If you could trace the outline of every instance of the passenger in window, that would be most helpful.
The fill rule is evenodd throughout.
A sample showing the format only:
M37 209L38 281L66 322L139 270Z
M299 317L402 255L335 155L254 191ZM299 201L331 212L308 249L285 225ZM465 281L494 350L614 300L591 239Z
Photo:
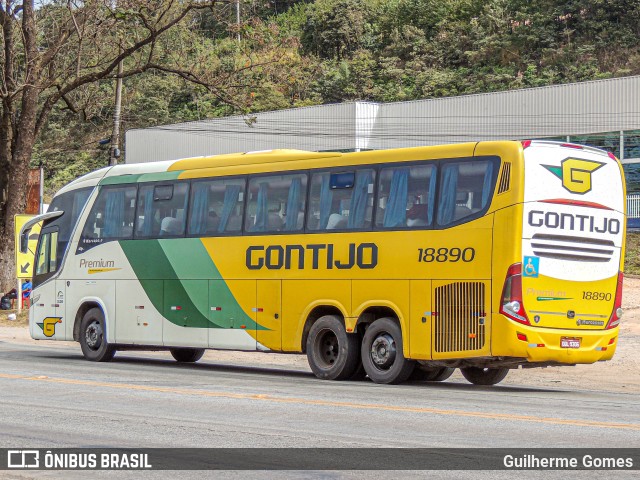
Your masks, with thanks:
M284 223L281 215L280 217L279 208L273 208L269 209L268 214L268 224L267 231L281 231Z
M182 234L183 226L183 222L173 217L166 217L161 221L160 236L173 236Z
M220 219L214 210L209 210L207 217L206 228L205 233L209 234L217 232L219 225Z
M428 218L429 216L429 205L425 204L414 204L407 212L407 227L428 226L429 224Z

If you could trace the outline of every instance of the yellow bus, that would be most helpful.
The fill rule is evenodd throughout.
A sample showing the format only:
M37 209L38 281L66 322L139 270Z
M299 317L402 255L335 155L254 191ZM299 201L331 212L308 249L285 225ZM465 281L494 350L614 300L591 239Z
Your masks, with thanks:
M105 362L121 349L165 349L181 362L196 362L208 348L306 353L312 371L318 378L339 380L367 376L376 383L399 383L410 379L442 382L458 367L469 382L484 385L499 383L512 368L591 363L613 358L620 323L625 233L625 185L621 165L611 153L587 147L543 141L503 141L346 153L277 150L108 167L66 185L53 199L49 212L24 227L24 236L34 222L43 221L35 262L29 331L34 339L78 340L86 359Z

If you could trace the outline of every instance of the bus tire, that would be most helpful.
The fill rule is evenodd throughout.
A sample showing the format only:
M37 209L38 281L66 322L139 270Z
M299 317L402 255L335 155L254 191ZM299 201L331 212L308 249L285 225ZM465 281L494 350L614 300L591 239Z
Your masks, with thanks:
M475 385L494 385L502 381L508 373L509 369L505 368L493 368L469 367L460 368L460 370L466 380Z
M359 364L359 336L355 334L347 334L343 322L336 315L325 315L317 320L310 329L306 344L308 362L313 373L320 379L333 380L342 380L350 378L357 371Z
M88 360L99 362L108 362L114 357L116 350L114 346L110 345L107 341L104 314L100 308L94 307L87 311L83 317L80 329L80 336L79 340L83 354Z
M455 369L450 367L425 367L417 364L409 379L415 381L419 381L440 382L446 380L452 375Z
M402 334L399 326L392 318L380 318L372 323L367 329L364 335L361 348L362 363L369 378L376 383L387 384L397 384L406 381L411 375L415 367L415 362L404 357L403 352Z
M176 361L182 363L192 363L196 362L201 359L205 352L205 349L187 348L173 348L169 350L171 354Z

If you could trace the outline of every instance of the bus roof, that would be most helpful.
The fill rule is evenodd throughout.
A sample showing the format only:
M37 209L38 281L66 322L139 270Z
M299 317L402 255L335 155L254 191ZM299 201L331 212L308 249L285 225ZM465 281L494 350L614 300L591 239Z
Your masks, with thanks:
M410 160L464 157L471 157L478 146L482 145L485 152L492 146L501 151L505 148L509 150L532 146L585 149L593 153L608 155L605 150L560 142L543 140L531 140L529 141L491 141L450 144L344 153L338 152L318 152L289 149L279 149L195 157L167 161L117 165L100 169L83 176L71 182L61 189L59 194L70 190L102 184L115 184L134 183L142 181L160 181L177 178L198 177L219 168L226 170L235 167L261 166L267 171L270 165L295 161L296 168L303 168L321 166L325 160L330 160L331 165L358 163L382 163L394 158L402 151L402 159ZM200 171L189 175L187 171Z

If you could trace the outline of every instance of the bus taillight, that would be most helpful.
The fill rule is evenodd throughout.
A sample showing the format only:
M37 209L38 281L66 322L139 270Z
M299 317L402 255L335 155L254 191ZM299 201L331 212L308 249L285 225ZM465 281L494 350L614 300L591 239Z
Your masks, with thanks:
M622 301L623 277L624 277L623 272L619 272L616 291L615 300L612 313L609 321L607 325L606 329L614 328L618 326L623 312L621 307Z
M507 273L504 285L500 313L515 321L526 325L530 325L524 306L522 296L522 286L521 275L522 263L517 263L510 266Z

